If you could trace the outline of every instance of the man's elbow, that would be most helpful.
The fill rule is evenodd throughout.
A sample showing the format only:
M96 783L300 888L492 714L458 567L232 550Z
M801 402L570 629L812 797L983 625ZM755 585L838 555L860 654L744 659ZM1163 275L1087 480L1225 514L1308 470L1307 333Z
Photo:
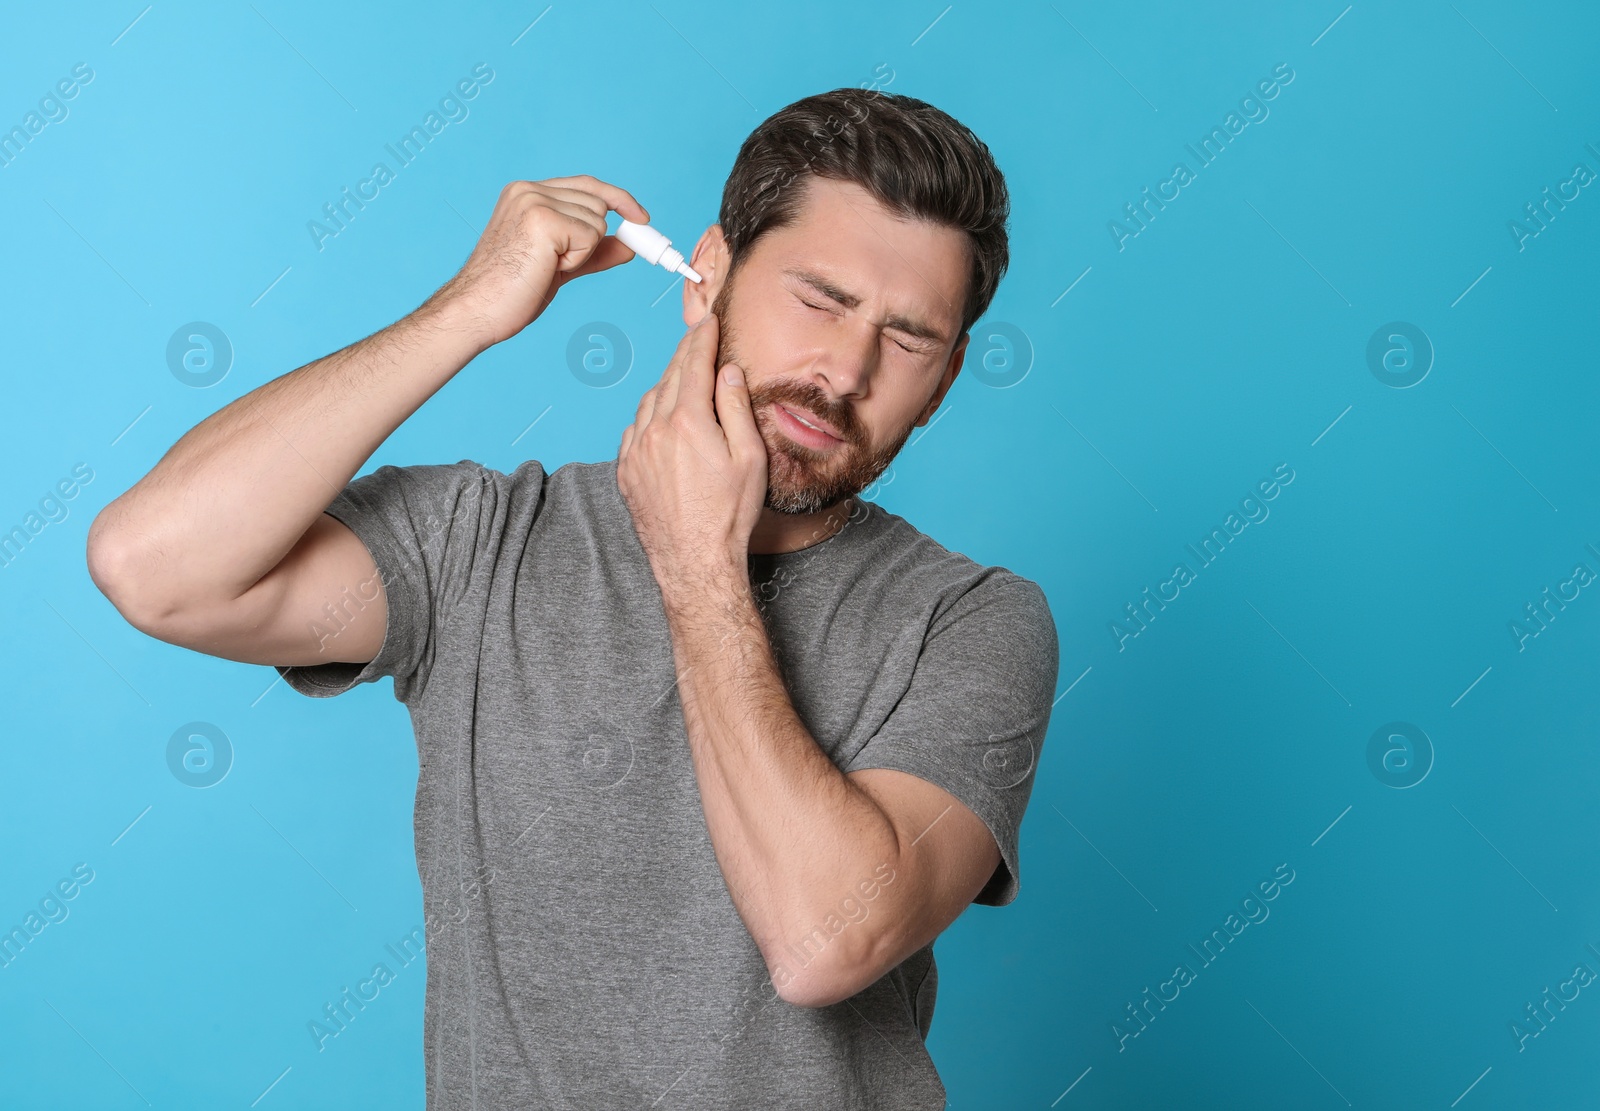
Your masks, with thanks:
M803 972L774 980L779 997L791 1005L809 1008L819 1008L829 1006L849 998L856 994L873 981L810 969Z
M92 522L85 545L86 566L92 582L130 624L148 634L158 623L164 612L145 604L134 587L140 582L146 563L131 544L120 536L108 533L102 522L106 519L103 512Z
M768 961L772 981L780 998L793 1005L810 1008L826 1007L852 997L876 982L886 971L875 949L868 954L858 954L837 948L832 952L815 953L804 967L796 969L786 960Z
M92 521L85 544L85 560L90 579L128 624L152 638L178 644L183 637L192 635L191 615L207 613L197 605L205 596L197 584L191 582L175 583L162 569L162 563L150 542L132 532L110 524L109 505Z

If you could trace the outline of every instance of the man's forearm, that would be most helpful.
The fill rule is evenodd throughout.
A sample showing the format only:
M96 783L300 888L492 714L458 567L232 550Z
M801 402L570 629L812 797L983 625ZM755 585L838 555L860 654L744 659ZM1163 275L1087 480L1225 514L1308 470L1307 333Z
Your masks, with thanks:
M461 312L453 298L436 295L413 313L362 340L264 384L209 417L185 434L144 478L96 516L89 539L91 569L111 580L150 615L170 614L180 606L201 606L235 599L273 568L388 436L488 344L476 323Z
M874 801L850 782L816 743L793 708L743 568L729 568L687 590L667 592L666 605L689 741L712 845L739 913L771 968L795 968L794 946L856 884L897 865L897 835L891 822ZM830 962L864 961L872 932L857 929L832 943Z

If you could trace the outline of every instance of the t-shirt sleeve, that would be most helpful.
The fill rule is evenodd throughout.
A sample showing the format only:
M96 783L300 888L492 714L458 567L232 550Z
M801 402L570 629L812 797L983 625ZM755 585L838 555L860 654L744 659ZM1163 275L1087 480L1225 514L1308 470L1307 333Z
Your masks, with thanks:
M946 790L974 812L991 831L1002 860L974 902L1001 907L1014 900L1019 888L1019 829L1031 791L1052 706L1059 663L1057 631L1044 592L1030 580L1006 573L984 578L931 623L908 688L881 728L843 769L889 768L916 775Z
M489 544L497 538L496 520L503 517L513 478L469 460L456 463L381 467L348 483L324 511L350 528L370 552L378 571L388 612L384 640L376 656L365 664L336 662L307 666L277 666L279 672L292 689L313 697L330 697L385 676L393 677L395 699L405 702L424 685L432 661L436 626L467 587L475 568L486 565ZM536 461L528 461L515 472L517 479L542 482L544 472Z

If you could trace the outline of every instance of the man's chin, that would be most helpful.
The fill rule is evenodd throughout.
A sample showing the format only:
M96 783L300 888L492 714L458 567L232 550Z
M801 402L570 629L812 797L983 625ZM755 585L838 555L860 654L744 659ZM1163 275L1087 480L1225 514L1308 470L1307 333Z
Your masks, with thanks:
M781 490L775 491L769 487L765 503L766 508L783 515L794 516L811 515L829 510L847 500L853 494L846 494L831 501L823 501L812 491L807 490L793 491Z
M823 512L838 505L859 492L859 488L846 488L837 484L817 480L809 476L806 467L783 452L774 453L769 450L769 479L765 502L767 508L781 514L798 516Z

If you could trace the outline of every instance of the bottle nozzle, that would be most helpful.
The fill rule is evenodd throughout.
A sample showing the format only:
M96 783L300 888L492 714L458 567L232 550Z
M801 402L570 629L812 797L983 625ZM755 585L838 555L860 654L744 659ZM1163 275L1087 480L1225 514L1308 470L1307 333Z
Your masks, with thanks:
M681 253L671 247L670 241L663 234L646 224L639 224L623 219L614 236L646 261L682 275L698 283L702 281L701 276L686 263Z

